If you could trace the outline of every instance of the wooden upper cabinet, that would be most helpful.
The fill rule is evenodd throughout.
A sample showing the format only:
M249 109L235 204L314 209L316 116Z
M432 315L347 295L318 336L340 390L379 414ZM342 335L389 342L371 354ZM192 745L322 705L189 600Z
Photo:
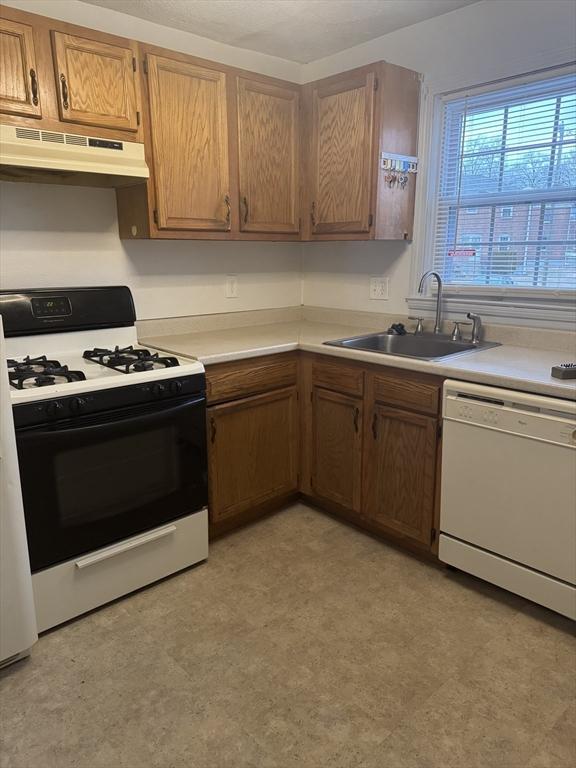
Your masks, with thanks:
M314 495L336 503L343 507L359 513L361 509L362 428L363 414L362 400L326 390L315 386L313 392L312 413L311 484Z
M134 54L132 48L111 44L93 39L52 31L52 44L60 117L63 121L106 128L130 131L137 131L138 125Z
M370 230L371 220L372 176L371 171L373 151L375 76L373 72L362 72L356 75L345 75L317 85L312 90L312 110L310 215L312 234L364 233Z
M154 55L148 55L150 114L156 192L157 224L160 229L225 231L230 229L231 211L229 179L226 77L224 72Z
M299 95L297 88L290 89L261 81L237 77L240 216L240 229L244 232L297 233L299 229Z
M40 99L33 26L27 24L0 18L0 112L27 117L41 118L42 114Z
M426 547L430 545L434 511L437 437L437 421L433 418L381 405L375 403L370 418L370 427L365 436L363 502L365 516L374 524L390 531L401 537Z

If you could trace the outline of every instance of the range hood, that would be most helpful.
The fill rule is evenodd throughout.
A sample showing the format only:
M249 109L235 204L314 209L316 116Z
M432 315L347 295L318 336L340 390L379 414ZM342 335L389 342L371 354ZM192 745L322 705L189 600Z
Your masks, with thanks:
M133 185L146 180L149 176L149 170L145 162L144 145L140 143L58 132L0 124L0 179L14 181L29 181L78 185L114 187Z

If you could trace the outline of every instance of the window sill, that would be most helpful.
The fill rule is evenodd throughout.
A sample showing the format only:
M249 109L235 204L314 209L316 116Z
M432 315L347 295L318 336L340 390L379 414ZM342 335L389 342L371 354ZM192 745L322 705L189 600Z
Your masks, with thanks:
M522 326L536 326L540 328L548 328L566 331L576 329L576 299L564 296L553 301L547 300L540 296L531 299L526 297L513 297L509 295L491 296L468 294L457 294L446 291L442 303L442 315L444 319L456 320L464 318L467 312L474 312L481 315L485 323L489 323ZM436 302L435 296L423 296L417 295L406 298L410 314L428 318L434 317Z

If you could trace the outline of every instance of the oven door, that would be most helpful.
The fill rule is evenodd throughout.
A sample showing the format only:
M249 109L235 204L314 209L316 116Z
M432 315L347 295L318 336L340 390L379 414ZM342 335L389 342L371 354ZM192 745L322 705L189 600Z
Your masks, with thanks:
M202 397L129 408L17 430L17 441L26 524L32 571L37 571L200 510L207 502L206 442L205 437L205 401Z

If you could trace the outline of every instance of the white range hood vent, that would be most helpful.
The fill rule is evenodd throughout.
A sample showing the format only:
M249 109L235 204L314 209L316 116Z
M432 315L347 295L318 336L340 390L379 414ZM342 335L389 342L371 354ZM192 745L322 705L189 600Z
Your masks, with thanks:
M121 186L147 179L149 175L144 153L144 145L140 143L34 129L0 124L0 177L9 180L52 181L58 183L84 183L76 174L89 174L94 185L101 181L103 186Z

